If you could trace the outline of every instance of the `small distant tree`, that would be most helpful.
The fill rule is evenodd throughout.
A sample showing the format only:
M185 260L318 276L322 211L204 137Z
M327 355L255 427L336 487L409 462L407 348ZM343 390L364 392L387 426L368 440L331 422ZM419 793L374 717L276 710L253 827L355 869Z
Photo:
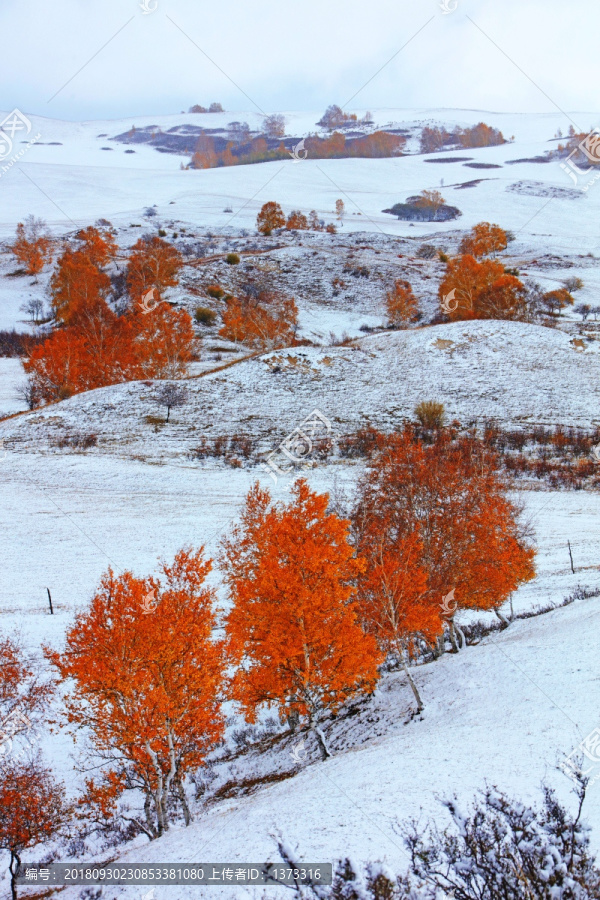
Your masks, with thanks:
M497 225L494 225L486 222L482 222L474 226L469 235L465 236L460 244L459 251L462 254L469 254L476 258L493 255L507 248L507 235L505 231Z
M334 104L329 106L317 124L330 130L344 126L351 122L356 122L358 117L354 114L346 114L338 105Z
M559 289L544 293L542 297L542 303L552 315L559 314L566 307L574 304L574 299L570 293L566 288Z
M38 297L34 297L27 300L20 308L24 312L29 316L29 320L31 323L36 325L40 323L43 317L44 307L44 303L42 299Z
M189 110L189 113L199 114L202 113L207 113L209 109L198 104L194 104L196 105L191 106Z
M293 210L288 217L285 228L288 230L309 230L309 223L307 218L300 210Z
M391 325L398 327L404 327L416 319L419 311L418 303L417 299L414 295L410 283L404 280L397 280L393 288L386 295L386 304L388 319Z
M26 218L24 223L18 223L16 231L16 240L10 247L12 253L25 268L28 275L38 275L43 269L45 264L52 259L52 242L45 232L46 222L31 215Z
M414 200L414 205L423 208L431 208L435 210L439 209L446 201L438 190L423 190Z
M234 121L229 123L227 127L227 139L235 145L239 146L249 142L251 138L250 128L247 122Z
M344 203L342 199L337 199L335 203L335 208L336 216L340 223L343 224L343 219L345 215L345 207Z
M2 765L0 772L0 848L10 853L11 900L17 900L17 890L16 877L23 851L57 837L70 818L70 809L65 800L64 786L54 779L50 770L42 766L38 760L22 762L11 760Z
M218 102L213 102L210 104L209 111L211 113L219 113L224 112L224 110L222 104Z
M265 236L269 236L273 230L286 226L286 220L282 210L279 204L273 201L269 201L263 205L257 217L257 230Z
M309 226L310 230L318 231L322 231L323 227L319 218L315 210L311 210L309 214Z
M288 505L272 505L269 493L255 485L249 493L240 523L223 543L222 562L233 605L226 624L232 656L243 662L234 675L233 694L253 722L261 706L275 706L281 718L303 722L316 736L323 760L331 754L320 725L326 711L335 711L353 695L372 692L378 679L377 665L382 660L374 639L364 633L358 621L354 582L365 563L356 558L349 540L349 522L328 511L329 496L313 493L303 479L294 485L292 500Z
M579 277L575 276L572 276L564 280L564 286L568 291L572 293L583 288L584 284L583 280Z
M268 137L273 139L283 137L285 134L286 121L284 116L280 114L274 114L266 117L263 121L263 128L265 133Z
M184 405L188 400L188 393L185 387L180 385L171 383L161 387L155 399L158 404L167 408L167 414L165 422L169 423L170 412L172 408L178 408Z
M154 289L154 304L162 299L166 289L177 285L179 281L179 273L183 263L183 258L177 249L168 242L158 237L152 237L139 239L131 250L129 256L126 277L128 293L133 302L137 304L150 289Z
M588 304L580 304L576 307L574 307L574 312L581 316L584 323L589 316L593 308Z

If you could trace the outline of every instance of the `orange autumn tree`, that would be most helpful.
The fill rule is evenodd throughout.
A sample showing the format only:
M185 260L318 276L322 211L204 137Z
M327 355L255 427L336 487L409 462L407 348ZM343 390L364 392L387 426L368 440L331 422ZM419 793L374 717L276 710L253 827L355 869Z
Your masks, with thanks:
M194 332L191 318L185 310L174 310L167 306L160 306L146 316L134 309L119 317L105 304L92 314L81 316L75 325L55 330L44 342L35 346L23 364L37 398L45 402L60 400L81 392L112 384L149 378L168 379L185 377L189 362L193 357Z
M285 226L287 230L309 230L309 225L308 218L300 210L292 210L286 222Z
M271 201L263 205L257 216L257 230L265 236L271 235L272 231L278 228L283 228L286 224L286 220L280 205L275 202Z
M424 190L414 198L414 205L421 208L432 208L436 210L445 204L445 200L439 191L435 190Z
M482 222L474 226L469 234L463 238L458 251L463 255L468 254L474 257L479 258L483 256L495 255L496 253L506 249L508 241L506 231L497 225L486 222Z
M516 276L506 273L503 264L495 260L484 259L480 262L468 254L448 260L445 274L438 291L443 310L453 320L484 318L509 319L523 318L526 313L525 295L526 291L522 282Z
M10 855L9 871L12 900L17 900L17 890L16 877L23 852L40 844L57 838L69 819L70 809L65 800L64 786L53 778L52 773L37 760L21 761L10 759L3 763L0 772L0 849L7 851Z
M286 505L272 505L270 494L256 484L249 493L240 523L223 543L222 563L233 606L226 623L231 652L240 662L233 681L233 698L240 702L250 721L255 721L258 709L263 705L276 706L280 716L293 723L300 722L315 734L323 760L331 755L321 726L324 713L337 710L346 700L362 692L371 693L378 679L377 666L382 659L373 637L364 633L357 619L355 580L364 567L348 542L349 522L328 511L328 496L312 492L303 479L293 486L292 500Z
M163 379L174 379L186 377L189 363L194 357L193 345L195 337L192 319L186 310L171 309L168 305L162 304L149 314L144 314L133 308L127 317L132 329L133 336L132 353L132 366L128 377L139 379L152 378Z
M294 344L297 327L298 309L294 299L285 297L280 291L268 290L246 291L239 296L226 298L226 308L222 315L222 327L219 332L220 336L232 341L243 343L255 350L269 350Z
M418 302L412 290L412 287L408 281L404 280L396 280L394 286L386 295L386 307L389 321L391 325L398 327L406 326L410 322L415 320L419 311Z
M76 235L76 239L82 243L81 249L92 263L98 267L102 267L113 261L118 251L118 247L111 233L105 230L101 231L95 227L91 226L81 230Z
M432 645L442 631L440 604L427 590L427 575L422 566L423 545L417 532L401 532L382 517L361 532L356 548L367 560L367 567L358 584L358 597L361 619L366 630L374 635L383 652L394 657L403 668L417 703L417 712L421 712L424 707L419 691L411 675L408 665L415 652L415 641L421 637Z
M164 293L167 288L176 286L179 282L179 273L183 263L183 258L179 252L174 246L158 237L139 239L129 254L126 278L128 293L133 303L138 303L149 290L154 290L153 304L163 299Z
M41 219L37 219L33 216L28 216L24 223L18 223L16 230L16 240L9 248L16 258L25 268L27 275L37 275L43 270L44 266L52 258L52 242L44 232L45 223Z
M385 552L389 550L392 566L395 553L413 559L406 577L415 577L420 567L426 574L427 588L421 600L424 626L415 631L430 643L440 625L441 600L453 589L458 609L494 610L501 618L500 608L516 588L534 577L534 553L519 522L519 509L509 497L510 485L502 474L497 457L476 440L468 437L457 437L438 429L431 444L423 444L412 427L406 426L403 431L388 438L373 458L361 483L353 521L358 546L368 560L367 573L381 569L381 595L368 585L370 603L387 603L383 576L387 577ZM455 645L453 616L449 618L451 639ZM367 604L366 621L374 621Z
M45 648L45 653L63 681L73 681L66 699L67 717L75 732L87 728L102 773L88 781L83 815L89 822L90 814L101 829L118 815L153 840L168 830L171 817L171 798L180 803L186 825L193 821L185 790L185 777L203 765L206 756L223 734L224 724L221 708L225 663L223 643L215 639L214 590L204 584L212 566L201 550L179 550L172 564L161 563L164 580L134 577L129 571L118 577L108 570L88 609L79 615L67 633L64 653ZM126 808L118 809L118 800L126 791L140 790L145 798L143 811L127 813Z
M50 282L53 309L57 320L64 324L74 324L78 319L97 315L98 311L104 308L111 289L111 279L104 269L114 258L117 248L111 234L91 227L77 233L76 239L82 243L77 249L67 248L59 260Z
M24 651L17 642L10 638L1 638L0 643L0 735L8 740L18 739L19 735L26 735L33 725L42 717L53 694L53 688L50 682L42 678L32 665L26 661Z

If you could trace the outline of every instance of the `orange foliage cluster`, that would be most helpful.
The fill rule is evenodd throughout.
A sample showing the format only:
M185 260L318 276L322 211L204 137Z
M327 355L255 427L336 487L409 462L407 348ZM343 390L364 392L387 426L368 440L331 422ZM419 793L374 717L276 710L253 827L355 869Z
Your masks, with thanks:
M198 769L224 733L222 702L236 700L251 723L264 705L276 709L281 719L314 733L324 760L330 753L321 723L351 698L375 690L381 665L389 654L406 667L409 658L424 648L434 649L455 609L497 610L518 586L533 577L533 551L527 544L494 454L483 443L439 431L426 446L409 427L391 436L379 435L350 522L331 510L328 496L311 491L305 480L296 481L289 503L273 503L270 494L257 484L249 491L239 523L222 542L221 566L231 602L224 639L215 639L215 591L205 583L212 567L200 551L179 550L172 565L162 563L163 580L106 573L87 611L80 613L67 634L65 653L44 649L61 680L72 682L66 697L66 716L75 730L87 728L103 768L99 778L89 781L81 802L86 818L108 826L125 791L140 789L145 797L144 814L128 819L152 839L166 832L173 809L180 804L187 825L191 820L184 779ZM441 601L452 590L456 606L444 608ZM423 704L409 674L420 710ZM451 620L452 640L459 633Z
M432 208L437 209L445 204L445 200L439 191L435 190L423 190L421 193L413 198L409 198L407 202L413 202L414 206L421 208Z
M326 231L330 233L336 233L336 228L333 222L324 227L315 210L311 210L308 217L298 210L293 210L286 219L281 206L275 202L269 201L263 205L257 216L257 230L268 237L273 230L284 227L288 230L301 230ZM343 216L343 212L337 216ZM336 212L338 208L336 203Z
M232 688L234 698L239 701L251 722L255 720L257 709L265 703L277 705L281 717L304 722L317 734L323 758L330 754L318 724L325 710L337 710L343 702L360 692L372 692L378 679L377 666L383 659L372 636L365 634L360 625L354 582L364 569L364 562L356 558L348 539L350 523L327 511L328 497L311 492L305 480L295 484L292 501L286 506L271 506L269 493L255 486L248 496L241 524L224 543L224 563L226 578L234 605L227 622L231 654L245 665L237 669Z
M149 289L154 289L153 303L161 300L165 289L176 286L179 279L178 275L183 263L181 255L175 247L158 237L153 237L149 239L140 239L131 250L128 261L127 276L127 286L130 297L135 298L142 297Z
M38 844L55 838L68 817L69 809L64 800L64 788L41 763L38 757L34 761L21 753L31 742L30 729L45 712L53 693L53 686L39 677L25 658L21 647L11 639L1 638L0 643L0 729L4 744L0 775L0 849L10 853L11 895L16 898L15 873L23 851Z
M479 262L471 255L466 254L448 261L444 278L439 286L439 295L443 311L453 320L485 318L506 319L519 319L525 315L525 287L517 277L506 273L503 265L498 261L486 259Z
M18 223L16 231L16 240L9 248L19 262L24 265L27 275L37 275L43 270L44 266L52 258L52 243L48 237L39 233L36 221L32 220L27 227L22 223Z
M507 489L496 456L475 440L464 437L454 441L442 431L437 433L431 446L420 442L410 427L388 438L370 462L353 515L357 552L367 560L367 568L358 581L361 616L366 629L376 636L382 649L395 652L402 661L413 651L416 638L424 638L430 645L443 629L441 600L452 590L458 608L486 610L498 609L518 586L534 577L533 551L526 543L516 523L518 510L507 496Z
M506 231L497 225L483 222L474 226L469 235L462 239L459 249L460 254L467 254L477 258L484 256L493 255L507 248L508 239Z
M200 551L180 550L171 566L163 563L164 584L153 578L139 579L128 572L116 578L109 570L86 612L79 615L67 634L68 653L62 655L46 647L46 654L62 680L73 679L76 687L66 700L69 721L79 727L89 726L97 753L113 760L98 782L88 781L84 805L93 804L105 818L114 813L117 800L126 789L139 788L153 802L154 818L148 813L138 825L152 839L168 830L171 791L180 801L187 824L191 819L183 785L184 776L203 764L206 754L222 736L224 723L220 708L225 664L223 643L213 639L212 633L216 625L213 589L204 585L212 566Z
M311 136L304 139L304 148L307 152L307 158L317 159L340 158L385 158L400 155L406 143L405 137L381 131L377 131L372 134L359 138L347 139L344 134L337 132L326 138ZM269 150L267 142L263 137L254 138L248 143L237 148L233 142L228 142L226 148L220 152L216 150L214 138L203 134L199 139L190 164L192 168L201 169L237 165L241 165L278 160L289 160L290 152L282 141L277 148Z
M298 310L294 299L285 297L277 291L262 290L255 294L243 294L239 297L227 297L225 310L222 316L222 327L219 332L220 336L229 340L242 343L256 350L267 350L294 344L297 325Z
M418 302L412 290L410 283L404 280L397 280L394 285L393 289L388 292L386 296L386 305L388 317L390 324L399 327L403 326L416 319L419 311Z
M450 132L443 128L436 127L432 128L427 126L421 131L420 146L421 153L431 153L449 147L473 148L500 145L506 142L501 131L482 122L477 125L463 129L457 127Z
M132 248L127 275L132 306L123 314L118 316L107 303L112 281L103 267L114 258L117 248L111 236L90 227L76 235L81 244L78 250L66 249L51 279L52 302L57 320L63 325L35 348L23 365L30 378L36 398L40 401L51 401L109 384L146 378L182 378L192 357L193 328L190 316L184 310L173 310L166 305L158 305L147 315L140 311L139 302L149 284L155 288L155 304L165 288L177 284L177 272L182 262L176 250L160 239L141 240Z

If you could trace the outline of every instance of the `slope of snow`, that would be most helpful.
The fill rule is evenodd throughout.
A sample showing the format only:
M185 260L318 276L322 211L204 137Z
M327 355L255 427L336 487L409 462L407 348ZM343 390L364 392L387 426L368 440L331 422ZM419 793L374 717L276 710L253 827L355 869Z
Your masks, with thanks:
M449 419L457 418L462 424L494 417L507 425L543 423L590 426L599 422L600 386L600 356L595 343L581 351L564 332L525 323L480 320L365 337L352 346L322 349L306 347L278 351L241 362L229 368L186 382L190 396L185 406L173 413L170 424L157 430L145 423L144 416L157 413L156 388L151 382L129 383L102 388L0 423L0 437L18 439L14 452L27 448L51 450L60 436L78 431L98 435L98 447L87 452L93 455L107 454L161 461L178 456L183 464L202 467L188 456L201 438L240 432L254 436L264 453L274 449L316 407L331 421L333 438L370 424L388 431L412 416L416 403L432 399L443 401Z

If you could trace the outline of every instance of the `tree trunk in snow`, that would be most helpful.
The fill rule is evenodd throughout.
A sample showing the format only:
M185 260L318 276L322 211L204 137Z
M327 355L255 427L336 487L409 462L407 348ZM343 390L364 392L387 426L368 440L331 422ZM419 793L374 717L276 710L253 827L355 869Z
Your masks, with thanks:
M509 620L497 609L494 610L494 611L496 615L502 624L503 628L507 628L510 624Z
M451 641L453 651L457 653L459 652L459 647L457 642L455 629L453 617L449 621L449 629L450 643Z
M424 707L420 694L414 681L413 680L408 667L405 661L403 660L402 664L405 673L407 677L417 703L417 713L421 713Z
M185 825L188 827L193 820L193 816L189 807L185 790L183 783L179 775L177 775L174 782L177 793L183 809Z
M326 761L332 755L328 747L326 739L324 734L321 728L317 725L312 725L311 729L314 733L316 737L321 755L322 761Z

